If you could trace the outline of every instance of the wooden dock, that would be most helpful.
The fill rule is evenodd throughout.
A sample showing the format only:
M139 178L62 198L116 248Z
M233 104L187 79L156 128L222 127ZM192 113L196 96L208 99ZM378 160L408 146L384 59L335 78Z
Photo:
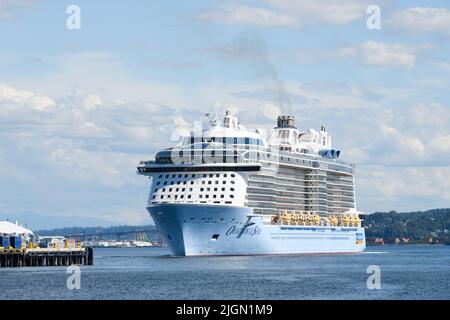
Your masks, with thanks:
M4 249L0 250L0 267L3 268L28 267L57 267L75 265L93 265L94 260L93 257L93 250L90 246L86 248L78 248L56 249L52 248L16 249Z

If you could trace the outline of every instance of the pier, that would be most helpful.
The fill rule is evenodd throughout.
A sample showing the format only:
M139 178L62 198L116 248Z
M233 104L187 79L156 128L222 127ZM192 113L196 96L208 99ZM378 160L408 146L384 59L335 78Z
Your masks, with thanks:
M94 260L93 257L93 250L90 246L86 248L73 248L63 249L45 248L23 249L6 249L0 250L0 267L3 268L28 267L57 267L75 265L93 265Z

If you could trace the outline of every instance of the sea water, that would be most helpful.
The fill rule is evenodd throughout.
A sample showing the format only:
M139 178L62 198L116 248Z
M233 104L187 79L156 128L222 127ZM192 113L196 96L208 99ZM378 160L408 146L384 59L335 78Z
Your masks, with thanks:
M67 283L73 281L74 271L64 267L42 268L0 269L0 299L152 299L217 299L221 300L240 299L450 299L450 246L417 245L387 246L369 247L363 254L345 255L241 256L217 257L171 257L168 248L104 248L94 249L94 267L80 267L79 278L79 289ZM370 289L373 278L368 280L373 275L372 270L379 270L378 278L380 289Z

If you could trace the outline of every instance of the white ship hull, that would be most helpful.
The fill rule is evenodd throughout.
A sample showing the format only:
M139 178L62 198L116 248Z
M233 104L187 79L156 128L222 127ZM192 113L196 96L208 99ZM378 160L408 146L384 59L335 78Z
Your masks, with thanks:
M222 255L257 255L280 254L319 254L356 253L361 252L366 248L364 229L360 227L305 226L263 223L263 216L253 215L253 208L191 204L159 204L147 208L155 222L162 236L175 256Z

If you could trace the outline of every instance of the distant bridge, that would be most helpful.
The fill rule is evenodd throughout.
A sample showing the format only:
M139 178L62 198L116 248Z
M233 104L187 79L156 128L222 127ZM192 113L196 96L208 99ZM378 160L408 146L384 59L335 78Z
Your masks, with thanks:
M120 231L105 231L99 228L96 232L80 233L72 233L62 234L64 237L81 241L96 241L111 240L120 241L125 240L148 241L156 241L161 242L158 230L153 227L145 227L138 229L134 230Z

